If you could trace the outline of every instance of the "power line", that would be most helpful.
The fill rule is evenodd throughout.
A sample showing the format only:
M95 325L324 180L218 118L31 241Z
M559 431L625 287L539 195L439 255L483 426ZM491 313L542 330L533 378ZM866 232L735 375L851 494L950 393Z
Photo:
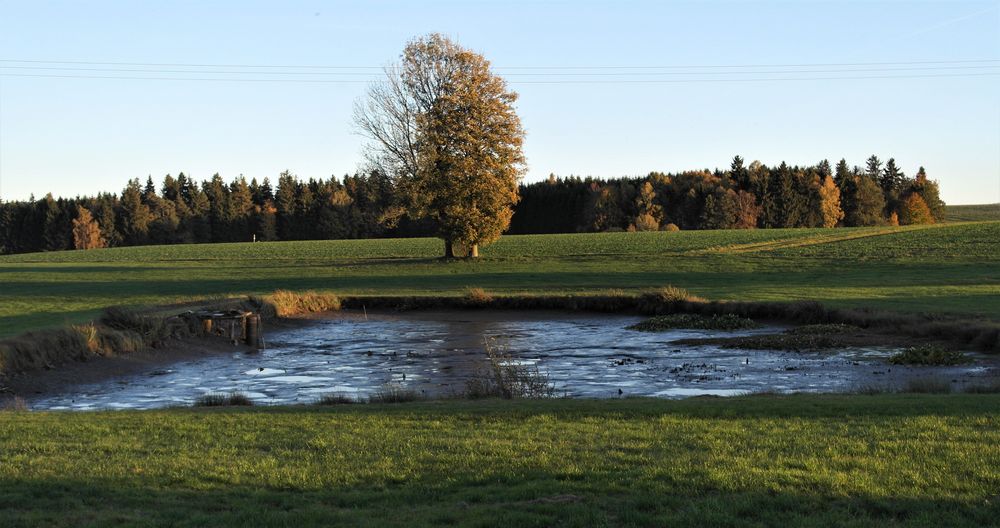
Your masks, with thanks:
M589 66L585 65L571 66L496 66L494 70L570 70L637 69L674 69L759 68L764 67L773 68L828 67L912 65L951 64L1000 63L1000 59L962 59L964 60L866 62L775 64L727 64L705 65L603 65ZM304 65L207 64L189 63L155 63L100 61L10 59L0 59L0 63L96 65L114 66L169 67L219 68L236 68L289 69L293 68L308 69L327 69L382 70L383 66Z
M511 84L647 84L672 83L752 82L789 81L834 80L895 79L998 76L1000 72L981 73L928 74L886 75L790 77L748 78L682 79L619 79L615 80L595 79L572 79L511 81ZM268 79L246 78L175 77L75 75L0 73L0 77L54 78L77 79L142 80L226 82L335 84L378 82L378 79L290 79L272 78Z
M508 73L503 75L507 77L522 76L536 77L544 76L660 76L695 75L748 75L773 74L830 73L881 72L914 71L980 70L1000 68L1000 64L981 64L977 65L951 66L928 66L881 68L844 68L821 70L811 69L759 71L761 70L737 71L653 72L649 71L613 72L602 71L592 72L570 72L550 73L544 72ZM117 68L91 68L40 66L10 66L0 65L0 70L62 71L111 72L170 74L176 73L214 75L280 75L303 76L325 76L370 75L362 72L304 72L284 71L276 72L197 70L186 69L182 70Z

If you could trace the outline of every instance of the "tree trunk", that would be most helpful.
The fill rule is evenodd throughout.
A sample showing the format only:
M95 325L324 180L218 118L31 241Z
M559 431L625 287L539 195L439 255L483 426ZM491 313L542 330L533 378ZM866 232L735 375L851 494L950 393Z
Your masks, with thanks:
M454 258L453 243L451 239L445 239L445 243L444 258L450 259Z
M471 258L478 258L479 256L478 245L474 243L470 245L468 256Z

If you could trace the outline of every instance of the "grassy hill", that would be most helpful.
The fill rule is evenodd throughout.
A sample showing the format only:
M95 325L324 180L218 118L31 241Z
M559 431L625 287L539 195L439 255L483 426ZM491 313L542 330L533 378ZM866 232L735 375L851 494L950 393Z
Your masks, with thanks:
M986 526L997 521L1000 456L1000 395L758 396L732 399L495 401L243 409L180 409L138 412L0 413L0 508L4 526L673 526Z
M0 336L9 336L31 329L88 320L108 305L161 303L210 297L266 293L280 288L330 290L346 294L461 295L468 287L481 287L495 294L577 294L606 292L611 289L634 291L671 284L711 300L820 300L836 306L868 306L888 309L996 314L1000 311L1000 222L971 224L841 229L789 229L508 236L484 250L479 261L440 261L441 241L434 239L390 239L158 246L0 256Z
M1000 221L1000 203L995 204L967 205L949 205L945 207L946 217L946 222L964 222L987 221Z

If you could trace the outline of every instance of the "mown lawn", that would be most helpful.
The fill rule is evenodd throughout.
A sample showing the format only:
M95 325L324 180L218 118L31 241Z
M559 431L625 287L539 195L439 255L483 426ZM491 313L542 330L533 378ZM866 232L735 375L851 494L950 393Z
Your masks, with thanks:
M1000 395L757 396L723 399L589 401L585 400L442 402L370 406L93 412L0 412L0 526L309 526L313 525L386 526L458 525L479 526L988 526L1000 520Z
M711 300L818 300L837 306L860 306L899 310L973 313L995 316L1000 308L1000 221L905 228L803 229L507 236L485 250L479 261L440 261L441 242L435 239L360 240L165 246L0 256L0 337L47 326L80 322L94 317L102 307L120 304L153 304L209 297L267 293L280 288L330 290L345 294L458 295L470 287L481 287L495 294L597 294L613 289L629 292L671 284Z

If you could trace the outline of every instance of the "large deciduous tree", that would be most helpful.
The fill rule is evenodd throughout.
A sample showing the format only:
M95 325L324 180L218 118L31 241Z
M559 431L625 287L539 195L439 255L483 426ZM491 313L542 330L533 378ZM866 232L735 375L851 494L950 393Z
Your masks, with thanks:
M371 140L366 156L373 167L392 178L401 209L414 218L427 218L433 221L439 237L445 241L445 257L453 257L456 243L469 249L469 256L478 256L478 247L496 240L509 225L518 196L518 181L524 172L525 160L522 151L524 133L514 107L518 95L509 90L504 80L491 72L489 62L482 56L464 48L441 35L434 34L412 40L406 47L400 63L386 68L386 79L372 86L366 98L355 107L355 121L361 132Z

